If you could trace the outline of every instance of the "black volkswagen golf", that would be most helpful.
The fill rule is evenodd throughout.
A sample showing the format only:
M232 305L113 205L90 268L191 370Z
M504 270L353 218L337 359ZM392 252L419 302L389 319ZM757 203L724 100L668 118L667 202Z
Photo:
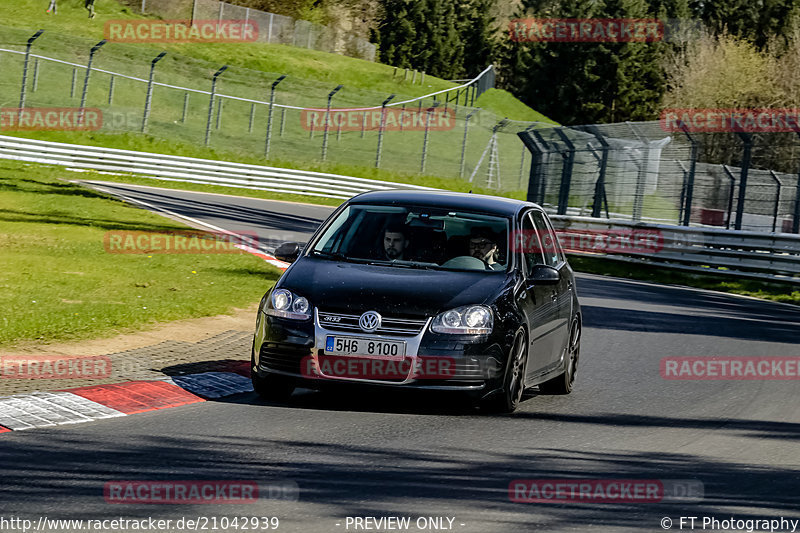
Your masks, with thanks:
M542 394L566 394L572 391L580 352L581 318L573 274L546 213L535 204L505 198L446 192L412 191L364 192L344 203L320 226L307 244L287 243L275 250L276 257L291 264L259 306L252 356L252 385L260 395L271 400L284 400L299 386L318 388L334 381L394 387L460 391L487 408L507 412L517 409L526 388L537 386Z

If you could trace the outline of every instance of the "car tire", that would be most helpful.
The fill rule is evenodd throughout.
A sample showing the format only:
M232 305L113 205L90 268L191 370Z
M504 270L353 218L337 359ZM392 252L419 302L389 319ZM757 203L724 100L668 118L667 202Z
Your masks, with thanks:
M540 392L544 394L559 395L569 394L573 388L576 375L580 352L581 330L581 319L577 314L573 320L570 330L569 344L567 350L567 364L564 372L558 376L547 381L539 385Z
M521 329L516 333L509 356L506 373L503 382L502 390L496 395L491 398L484 404L484 408L490 412L503 413L512 413L517 409L522 399L525 388L525 374L527 366L528 354L525 332Z
M255 392L263 399L276 402L285 402L291 395L296 387L295 380L289 377L275 374L267 374L260 377L255 369L254 358L251 358L251 381Z

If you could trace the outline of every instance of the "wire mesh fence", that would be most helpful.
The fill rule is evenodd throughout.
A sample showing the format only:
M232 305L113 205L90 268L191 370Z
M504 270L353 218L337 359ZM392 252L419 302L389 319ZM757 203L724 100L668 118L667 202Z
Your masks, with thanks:
M530 129L521 135L534 160L530 178L529 198L548 207L559 214L573 214L687 225L703 225L746 230L797 233L800 207L800 137L796 132L746 133L695 133L666 131L660 121Z
M257 31L257 42L290 45L323 51L338 53L371 61L376 59L377 47L365 38L342 31L335 27L322 25L290 17L239 6L216 0L121 0L142 14L155 14L164 19L183 20L234 20L245 21L255 24Z
M422 174L458 179L497 191L517 191L522 198L527 182L521 145L515 133L531 124L502 121L489 111L465 105L481 95L476 86L482 84L481 91L491 87L484 79L494 74L490 67L476 80L457 86L441 82L446 88L424 97L396 94L382 107L386 94L344 85L328 102L332 84L289 76L276 83L282 74L230 67L213 80L220 65L170 53L153 66L159 48L131 47L125 44L109 42L96 51L87 83L87 66L93 41L47 34L37 40L28 65L36 65L36 84L29 75L25 83L26 107L77 106L84 100L86 106L103 110L103 133L143 132L169 140L208 146L266 160L301 163L318 162L380 168L406 174ZM25 59L25 44L30 34L15 29L0 27L0 38L4 44L0 54L4 75L0 80L3 107L19 105ZM317 121L309 121L309 111L316 112ZM441 120L426 120L437 115Z

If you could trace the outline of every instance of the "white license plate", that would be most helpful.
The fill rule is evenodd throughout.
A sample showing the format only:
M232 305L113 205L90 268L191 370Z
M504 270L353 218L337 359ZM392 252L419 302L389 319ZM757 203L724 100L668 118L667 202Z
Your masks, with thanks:
M326 336L326 344L324 352L327 355L347 355L362 356L385 357L402 357L405 355L406 343L402 341L390 341L366 338L341 336L331 336Z

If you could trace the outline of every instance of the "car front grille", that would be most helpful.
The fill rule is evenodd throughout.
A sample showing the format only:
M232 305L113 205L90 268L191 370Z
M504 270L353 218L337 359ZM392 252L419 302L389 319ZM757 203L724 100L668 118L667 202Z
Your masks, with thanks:
M299 347L291 345L268 343L264 343L261 348L260 353L260 367L264 369L286 372L294 374L301 374L301 362L304 357L311 355L311 351L307 348Z
M378 334L400 336L407 336L412 337L418 335L422 330L427 322L425 319L406 319L387 317L382 317L381 325L374 333ZM360 315L355 315L324 312L319 310L318 314L320 326L330 331L360 333L364 333L359 324Z

